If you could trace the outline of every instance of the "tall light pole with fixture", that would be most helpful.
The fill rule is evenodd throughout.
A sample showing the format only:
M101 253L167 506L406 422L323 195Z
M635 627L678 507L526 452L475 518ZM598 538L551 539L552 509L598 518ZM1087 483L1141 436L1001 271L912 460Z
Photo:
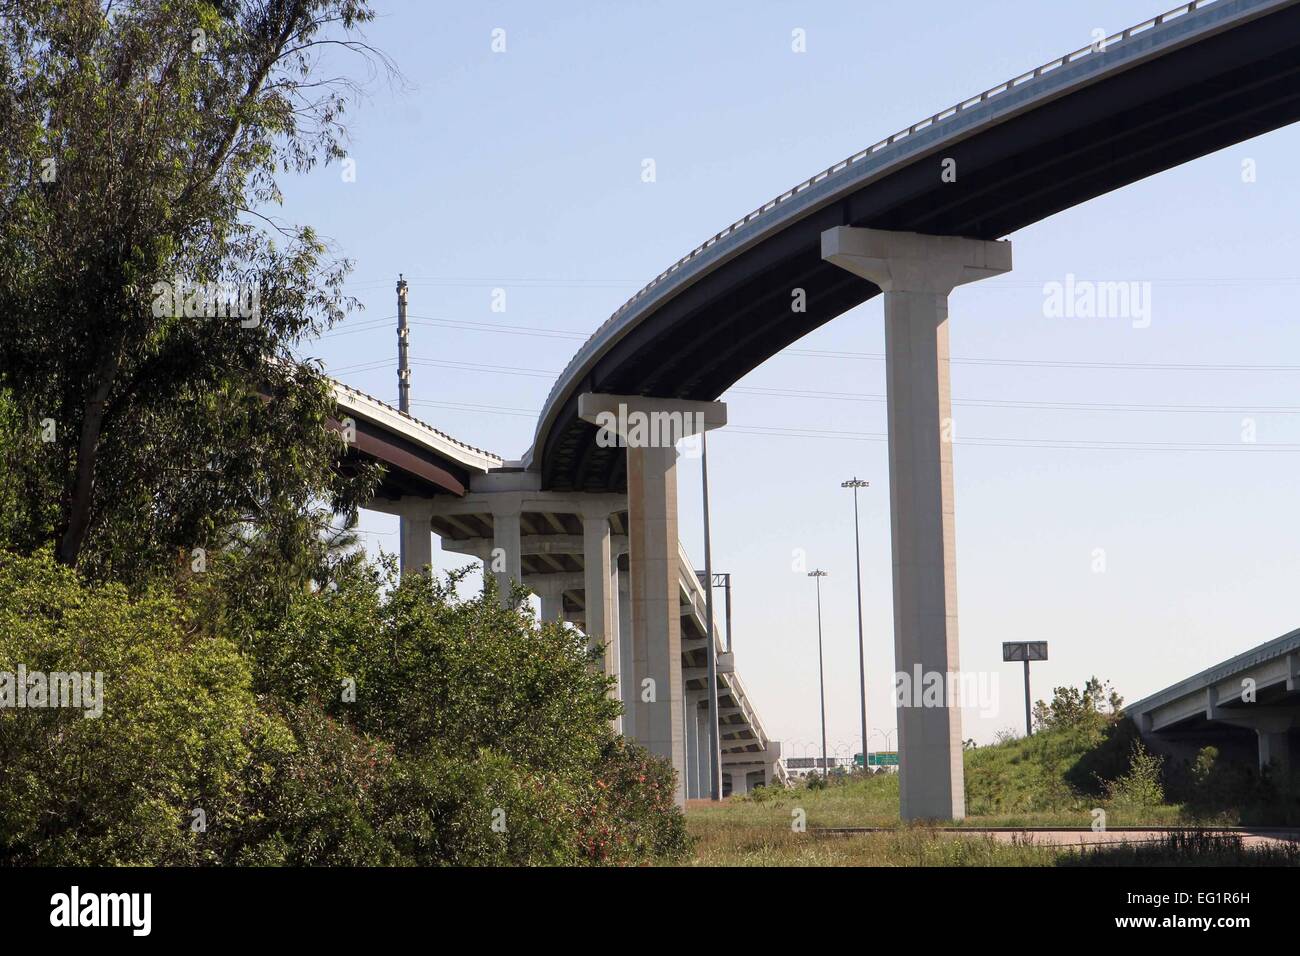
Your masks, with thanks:
M824 777L828 776L827 750L826 739L826 717L824 683L824 672L821 605L820 596L820 579L828 575L827 571L819 569L808 572L808 576L816 579L818 633L819 679L821 713L822 768Z
M865 768L869 746L867 716L863 611L858 500L858 489L869 487L869 482L855 478L842 482L841 487L853 489L855 542L855 561L857 584L857 607L859 650L861 706L861 734Z
M722 800L722 765L721 761L717 667L714 624L713 577L712 573L708 470L707 457L707 435L702 431L699 435L701 446L702 498L704 537L706 595L706 673L709 714L708 720L709 738L707 742L710 773L710 800L717 801Z

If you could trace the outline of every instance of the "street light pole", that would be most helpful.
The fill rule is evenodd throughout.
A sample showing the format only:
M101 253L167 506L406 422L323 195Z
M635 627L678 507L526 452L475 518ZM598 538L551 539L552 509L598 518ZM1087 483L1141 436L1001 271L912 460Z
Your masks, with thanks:
M860 543L858 497L858 488L870 487L868 481L857 479L855 475L852 479L841 483L841 487L853 489L855 542L855 560L857 583L857 606L860 674L861 712L861 734L865 769L869 744L868 734L865 671L865 661Z
M717 667L714 626L714 608L712 578L711 545L708 474L707 465L707 437L703 430L700 434L703 499L702 503L703 513L706 590L706 652L709 718L708 723L709 736L710 800L722 801L722 774L720 740Z
M826 740L826 717L824 683L824 672L821 605L820 596L820 579L829 574L825 570L815 569L807 574L816 579L818 632L819 678L821 713L822 764L823 776L828 779L827 751Z

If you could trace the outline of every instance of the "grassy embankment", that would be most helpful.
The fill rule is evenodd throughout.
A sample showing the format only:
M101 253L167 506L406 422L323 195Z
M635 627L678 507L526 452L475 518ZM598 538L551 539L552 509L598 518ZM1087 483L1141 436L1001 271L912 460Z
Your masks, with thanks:
M1231 840L1176 836L1165 844L1078 852L1017 839L1007 842L942 832L956 827L1089 827L1097 809L1103 810L1107 827L1225 825L1261 821L1228 805L1208 806L1166 798L1167 781L1173 780L1175 790L1187 788L1186 769L1164 767L1141 752L1134 754L1132 727L1114 719L1064 727L966 752L967 819L944 827L902 826L898 819L898 777L884 774L834 782L822 789L761 790L749 797L729 800L718 806L693 806L688 812L688 827L695 840L695 863L702 865L795 865L1022 866L1199 863L1290 865L1300 864L1300 851L1262 851ZM888 832L843 836L818 835L818 829L835 827L886 827ZM799 817L806 824L804 833L792 826Z

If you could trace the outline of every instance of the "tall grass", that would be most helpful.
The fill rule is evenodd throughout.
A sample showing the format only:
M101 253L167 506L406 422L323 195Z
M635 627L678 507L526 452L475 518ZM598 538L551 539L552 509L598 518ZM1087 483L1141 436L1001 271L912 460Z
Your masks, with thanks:
M1153 842L1108 844L1080 849L951 833L960 827L1107 827L1250 823L1282 825L1300 819L1300 798L1285 782L1258 778L1251 768L1227 767L1207 752L1191 768L1171 765L1144 749L1131 722L1091 707L1080 694L1062 696L1058 688L1058 706L1042 732L965 752L967 818L935 828L900 824L897 774L832 777L828 786L761 790L716 806L697 806L688 811L688 828L697 841L697 863L717 865L896 865L929 866L1218 864L1235 865L1297 865L1300 852L1295 846L1252 846L1235 837L1186 832ZM831 836L817 832L838 828L880 828L886 832Z
M1061 855L1057 865L1073 866L1300 866L1300 843L1266 843L1248 844L1238 834L1215 834L1196 831L1178 831L1165 834L1157 840L1086 847L1079 851Z

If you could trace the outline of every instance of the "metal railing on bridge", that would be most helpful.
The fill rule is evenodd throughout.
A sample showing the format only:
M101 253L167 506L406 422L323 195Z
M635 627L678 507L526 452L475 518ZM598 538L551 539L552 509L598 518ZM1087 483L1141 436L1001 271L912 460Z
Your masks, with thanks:
M1222 0L1190 0L1180 6L1073 51L940 111L857 152L786 191L737 220L687 253L659 274L619 307L602 325L602 329L641 300L660 284L722 240L775 210L813 186L854 166L870 156L942 121L1018 88L1025 83L1088 56L1103 53L1110 44L1126 40L1196 11L1226 1ZM557 381L545 403L547 408L581 354L581 350Z

